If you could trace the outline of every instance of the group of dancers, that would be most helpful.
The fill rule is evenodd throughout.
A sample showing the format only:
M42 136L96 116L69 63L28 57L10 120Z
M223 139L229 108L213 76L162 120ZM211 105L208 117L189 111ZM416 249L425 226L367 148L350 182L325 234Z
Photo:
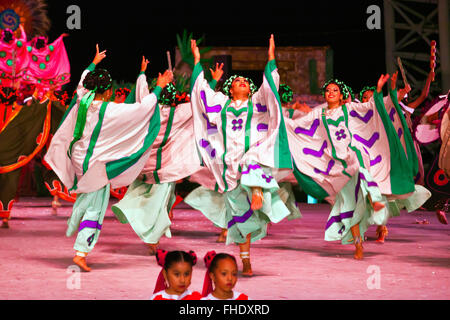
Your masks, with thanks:
M57 177L66 194L77 194L66 232L67 237L76 234L74 262L84 271L91 271L86 258L98 241L112 190L126 187L126 193L111 209L122 224L128 222L163 267L162 275L166 285L155 287L155 299L208 298L246 298L231 291L237 280L237 266L235 257L218 253L208 269L205 283L212 280L215 285L201 295L189 291L190 277L197 257L181 251L165 253L158 248L161 237L171 237L172 207L179 202L175 191L176 185L185 179L200 185L183 198L185 203L198 210L221 230L219 241L238 245L243 268L242 276L253 276L250 258L251 243L264 238L269 224L302 217L291 186L297 185L310 196L330 203L331 211L325 226L325 240L355 245L354 259L363 259L364 234L372 224L377 226L377 241L384 242L389 218L399 215L402 208L410 212L420 208L432 195L418 180L421 168L420 156L400 103L411 88L407 87L397 90L397 72L392 75L382 74L374 87L365 87L360 94L361 102L355 102L352 90L342 81L333 78L323 85L324 104L313 108L301 103L289 104L291 95L280 92L287 87L281 84L275 60L275 40L272 34L269 39L268 58L260 88L256 87L251 79L237 75L226 80L219 91L215 87L223 75L223 64L217 64L211 72L213 81L208 82L200 60L200 51L195 40L190 41L194 61L189 94L181 96L172 83L174 76L171 69L159 74L151 91L145 75L149 61L143 56L135 88L113 101L113 81L108 71L97 67L107 56L97 45L94 59L82 74L74 97L57 124L43 161ZM441 126L448 152L448 96ZM56 100L51 89L43 99L34 94L31 103L42 105ZM441 166L448 178L450 174L447 157ZM391 78L387 96L383 98L383 88Z

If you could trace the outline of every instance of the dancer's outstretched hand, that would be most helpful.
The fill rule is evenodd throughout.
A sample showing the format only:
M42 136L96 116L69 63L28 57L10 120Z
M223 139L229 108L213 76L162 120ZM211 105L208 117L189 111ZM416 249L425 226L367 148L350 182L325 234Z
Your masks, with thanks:
M144 57L146 56L142 56L141 71L141 72L145 72L147 68L148 63L149 65L149 60Z
M273 34L271 34L271 36L269 40L268 60L270 61L275 59L275 43Z
M216 63L216 65L215 70L214 70L210 68L211 73L212 77L214 80L219 81L223 74L224 73L223 68L224 64L222 62L219 66L219 63Z
M311 112L312 110L307 104L303 103L295 102L291 107L300 111L307 113Z
M388 75L390 74L385 74L387 75L381 75L378 81L377 86L377 92L380 93L382 92L382 89L383 87L386 83L390 76Z
M392 75L391 80L391 89L394 90L395 90L397 85L398 71L397 71Z
M196 40L192 39L191 42L191 50L194 57L194 65L195 65L200 62L200 52L198 47L196 43Z
M168 70L167 69L164 73L164 74L159 73L159 74L156 85L162 88L163 88L173 81L173 75L172 71Z
M93 63L96 65L102 61L106 56L106 50L105 50L101 52L99 51L99 47L97 43L96 46L96 54L94 58Z

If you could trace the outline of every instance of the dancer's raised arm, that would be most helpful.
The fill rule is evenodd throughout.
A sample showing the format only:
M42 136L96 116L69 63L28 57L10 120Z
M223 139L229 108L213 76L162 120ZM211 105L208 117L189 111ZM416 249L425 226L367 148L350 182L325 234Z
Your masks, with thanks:
M96 53L92 62L84 71L82 74L80 81L77 87L77 91L78 99L81 99L89 90L85 89L83 85L83 82L87 74L92 71L95 70L96 66L106 57L106 50L104 50L100 52L98 44L96 44Z

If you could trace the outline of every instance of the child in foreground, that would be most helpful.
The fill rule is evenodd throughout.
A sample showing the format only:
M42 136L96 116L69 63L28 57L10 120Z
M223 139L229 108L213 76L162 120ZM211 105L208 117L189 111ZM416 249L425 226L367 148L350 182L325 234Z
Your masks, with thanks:
M205 276L202 295L204 297L200 300L249 300L248 296L239 292L233 291L237 281L238 267L234 256L224 253L215 254L217 253L214 251L210 251L205 255L204 259L207 270Z
M192 273L192 267L196 264L197 258L195 252L191 251L188 253L184 251L174 251L168 252L164 250L157 250L156 257L158 264L163 267L158 277L154 291L154 293L150 300L200 300L202 296L199 292L193 292L188 289L191 283Z

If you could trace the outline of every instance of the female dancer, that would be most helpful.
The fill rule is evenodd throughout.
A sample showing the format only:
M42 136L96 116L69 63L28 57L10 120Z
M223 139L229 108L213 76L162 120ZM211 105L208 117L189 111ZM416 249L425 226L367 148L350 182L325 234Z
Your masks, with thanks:
M268 222L279 222L291 213L277 194L279 187L274 176L279 173L280 177L289 175L292 165L278 92L279 79L275 62L275 42L272 34L268 52L269 59L264 74L263 83L258 92L251 81L243 77L233 76L225 82L224 87L226 94L213 91L206 82L200 62L200 53L195 40L191 40L191 47L195 62L191 83L191 102L194 121L194 130L197 149L203 163L211 172L216 183L213 190L202 187L197 188L185 198L185 202L200 211L219 227L228 229L226 243L238 243L240 250L240 254L243 264L243 275L249 276L253 274L250 262L250 243L265 237Z
M356 121L351 122L351 130L355 131L355 146L364 152L370 159L369 171L374 179L378 184L382 193L389 202L389 210L392 217L400 214L400 210L403 206L410 212L419 208L430 197L430 193L417 182L417 178L422 175L420 151L415 144L412 137L410 127L398 102L411 88L396 89L398 71L392 75L390 93L383 100L386 109L381 112L370 111L363 117L352 117ZM396 162L385 161L382 155L386 145L392 146L399 145L398 150L396 147L390 148L390 152L402 154L398 160L404 161L401 166L404 170L409 171L413 181L418 183L412 192L406 192L397 186L399 180L394 178L399 166ZM383 243L388 231L385 225L377 226L377 243ZM363 94L363 101L370 97L370 87ZM381 127L382 130L377 130L377 127ZM368 131L367 128L375 128ZM383 126L377 125L379 122Z
M100 52L97 45L97 51L92 63L83 73L77 89L77 102L60 125L53 138L45 159L64 184L77 193L77 197L72 214L68 222L67 237L79 231L74 247L76 254L73 261L85 271L91 271L86 262L86 256L93 248L98 239L109 200L110 187L116 188L131 184L140 172L149 156L148 150L154 140L159 128L159 114L156 105L160 92L172 79L172 73L168 71L158 77L157 86L153 92L145 97L141 103L127 104L118 104L108 102L112 95L112 79L106 70L96 69L96 65L106 57L106 51ZM141 70L145 72L149 60L143 58ZM129 114L139 114L141 117L130 117Z
M385 206L385 199L382 195L379 188L367 168L370 166L369 160L354 144L357 134L361 134L361 129L354 124L353 116L363 121L372 116L374 112L382 113L384 109L381 91L390 75L380 76L374 96L375 100L364 104L352 103L342 104L349 94L344 84L338 80L330 80L323 87L324 96L327 102L327 108L315 108L309 113L298 112L290 119L285 119L291 150L295 163L294 174L302 187L307 193L318 199L325 199L333 205L326 227L325 240L329 241L340 240L345 244L354 242L355 246L354 259L363 259L362 241L364 233L370 224L384 225L388 217L388 212ZM401 168L394 170L398 179L403 179L400 192L406 193L414 191L414 184L409 173ZM389 162L389 154L394 158L393 152L384 151L383 155Z
M159 108L161 128L151 148L149 157L139 177L131 184L122 200L112 206L112 210L122 223L129 223L138 235L149 247L149 255L155 255L160 238L164 235L170 239L171 209L176 202L175 187L177 182L200 170L201 166L198 156L194 151L195 146L191 104L188 102L176 104L178 94L173 84L169 84L163 91L157 107ZM141 74L138 78L136 88L136 101L141 101L149 92L145 74ZM209 84L214 88L215 84L223 74L222 66L217 65L215 71L211 70L214 82Z

